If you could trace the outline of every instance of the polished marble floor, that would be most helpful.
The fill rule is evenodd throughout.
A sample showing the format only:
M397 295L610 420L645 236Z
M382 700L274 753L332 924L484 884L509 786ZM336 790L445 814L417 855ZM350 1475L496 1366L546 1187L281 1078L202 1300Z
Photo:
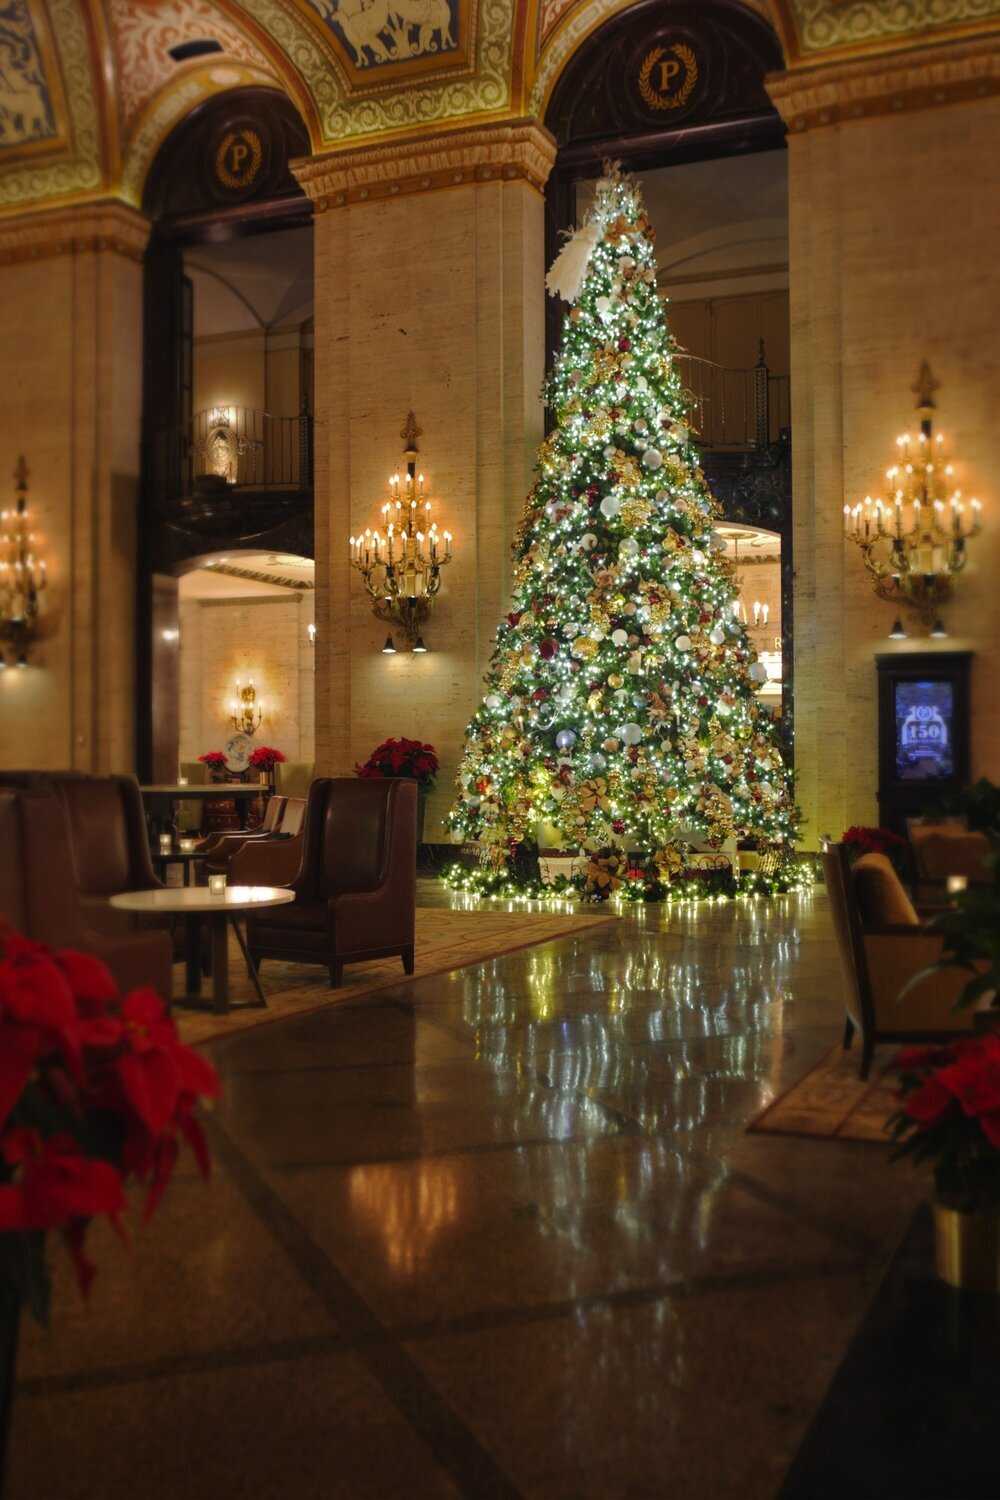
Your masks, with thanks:
M101 1274L85 1307L59 1264L52 1332L25 1331L7 1500L63 1500L387 1497L681 1497L686 1500L772 1500L922 1191L919 1180L876 1145L747 1135L746 1123L839 1039L840 979L825 897L819 895L685 909L646 908L612 925L230 1038L211 1049L226 1091L210 1127L217 1171L209 1185L184 1170L150 1229L126 1252L109 1233L93 1237ZM420 903L452 899L426 883Z

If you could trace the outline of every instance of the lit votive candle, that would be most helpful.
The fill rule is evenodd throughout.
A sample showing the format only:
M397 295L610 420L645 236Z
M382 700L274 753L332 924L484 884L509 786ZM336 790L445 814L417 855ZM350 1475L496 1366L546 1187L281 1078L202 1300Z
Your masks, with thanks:
M164 833L159 836L159 848L161 853L168 854L172 851L172 839L170 833Z
M226 875L223 873L216 873L208 875L208 888L211 894L221 894L225 892L226 888Z
M178 786L187 786L189 783L189 779L185 776L178 776L177 781Z
M191 837L182 837L179 841L179 847L181 852L188 853L194 852L196 845L196 840Z
M952 875L947 877L946 886L948 895L957 895L966 891L968 884L967 876L962 875Z

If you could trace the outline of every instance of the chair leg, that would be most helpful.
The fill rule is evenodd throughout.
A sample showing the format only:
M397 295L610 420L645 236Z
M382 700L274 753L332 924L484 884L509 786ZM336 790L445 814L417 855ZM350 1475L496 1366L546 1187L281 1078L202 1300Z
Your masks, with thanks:
M404 971L408 976L414 974L414 948L412 945L403 949L401 954Z
M869 1074L874 1053L875 1044L873 1039L869 1036L863 1037L861 1065L859 1077L863 1081L867 1080Z
M343 962L333 962L329 964L329 984L331 988L338 988L342 984L343 974Z
M845 1018L845 1024L843 1038L843 1048L845 1051L851 1048L855 1027L853 1022L849 1016Z

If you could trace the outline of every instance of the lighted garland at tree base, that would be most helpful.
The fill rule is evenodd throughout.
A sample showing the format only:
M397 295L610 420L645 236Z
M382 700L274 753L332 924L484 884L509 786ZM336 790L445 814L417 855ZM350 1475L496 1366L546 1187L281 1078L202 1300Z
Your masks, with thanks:
M444 870L441 877L449 889L481 898L576 901L599 903L613 898L631 904L732 899L736 897L769 896L809 892L815 882L811 864L788 857L773 871L749 871L737 873L730 869L683 870L664 880L652 860L630 858L618 849L605 849L592 854L586 870L569 877L561 875L546 883L526 870L523 863L518 867L499 871L455 863Z

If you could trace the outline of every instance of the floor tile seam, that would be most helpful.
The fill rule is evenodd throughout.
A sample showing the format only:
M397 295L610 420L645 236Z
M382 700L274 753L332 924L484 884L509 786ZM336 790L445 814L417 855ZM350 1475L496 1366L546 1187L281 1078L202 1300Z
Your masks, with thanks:
M752 1290L777 1284L806 1282L861 1272L868 1263L847 1260L814 1262L800 1267L767 1268L730 1273L712 1273L556 1301L478 1310L457 1316L381 1325L380 1331L353 1338L334 1333L249 1347L214 1351L201 1355L176 1355L145 1363L27 1378L17 1383L16 1398L28 1400L78 1394L93 1390L122 1387L184 1376L294 1362L330 1355L356 1355L379 1346L417 1344L440 1338L504 1331L508 1328L567 1320L587 1311L626 1309L667 1301L689 1301L739 1289Z
M839 1220L802 1208L792 1197L761 1182L750 1173L734 1170L727 1174L728 1183L767 1207L772 1209L801 1226L825 1234L831 1241L869 1259L881 1249L879 1241L861 1231L852 1231Z
M520 1492L493 1453L477 1437L403 1347L394 1332L383 1323L222 1126L213 1119L207 1123L210 1142L250 1208L299 1277L327 1309L339 1331L355 1344L355 1352L402 1420L408 1424L468 1500L521 1500Z

